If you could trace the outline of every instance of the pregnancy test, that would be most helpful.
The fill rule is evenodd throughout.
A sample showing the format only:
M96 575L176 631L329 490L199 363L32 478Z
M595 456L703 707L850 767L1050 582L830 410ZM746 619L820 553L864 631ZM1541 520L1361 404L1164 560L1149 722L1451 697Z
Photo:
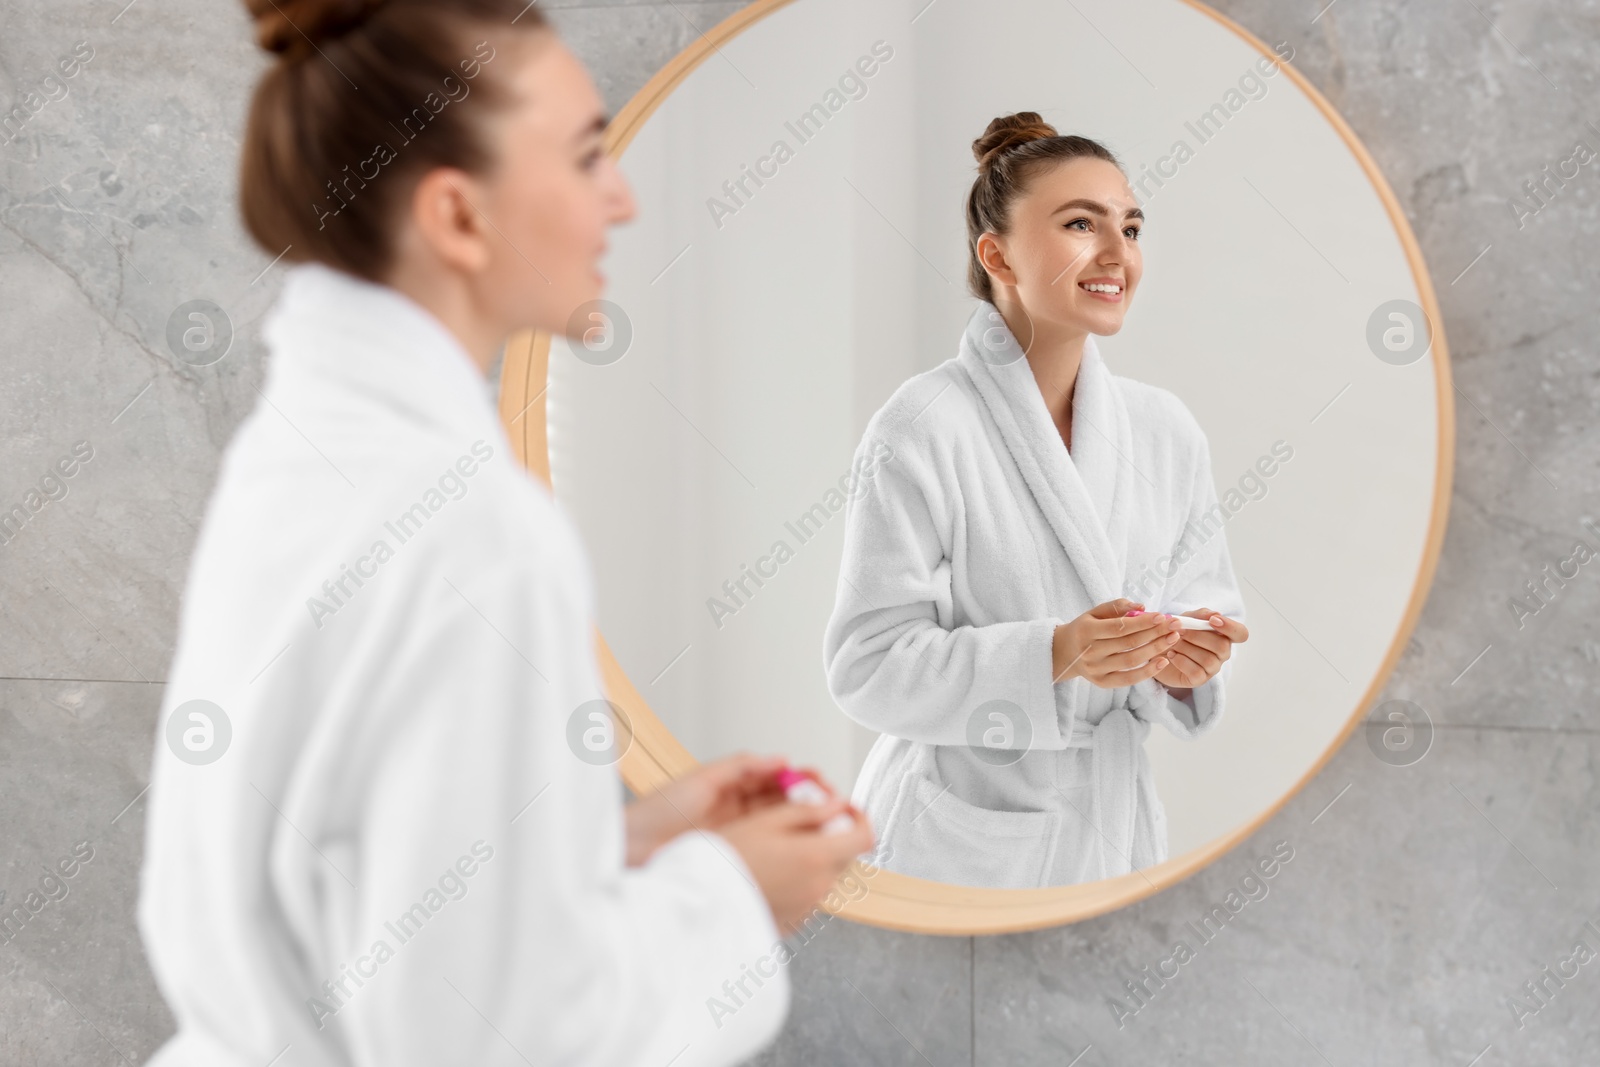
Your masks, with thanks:
M1201 618L1174 614L1171 619L1182 629L1216 631L1216 627L1212 626L1209 621L1209 617ZM1146 612L1132 611L1127 615L1134 616L1150 613Z
M809 776L789 767L778 772L776 780L790 802L820 805L827 803L829 798L823 787ZM824 823L821 828L821 834L831 834L848 831L854 827L854 818L847 812L839 812Z

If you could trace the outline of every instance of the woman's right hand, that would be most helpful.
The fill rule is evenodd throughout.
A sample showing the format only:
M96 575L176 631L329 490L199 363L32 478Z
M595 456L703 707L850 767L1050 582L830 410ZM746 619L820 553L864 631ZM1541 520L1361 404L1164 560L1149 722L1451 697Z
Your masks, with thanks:
M1158 613L1129 616L1127 612L1143 609L1143 605L1126 597L1097 606L1073 620L1056 627L1052 647L1052 668L1054 681L1059 682L1072 677L1082 677L1102 688L1124 687L1152 677L1167 666L1168 660L1164 654L1178 642L1181 628L1168 616Z
M785 802L770 805L726 823L716 831L731 843L745 861L767 901L782 937L795 933L851 862L874 847L874 833L865 815L842 797L833 796L824 804ZM819 832L823 823L839 812L849 812L856 824L847 831L829 834Z

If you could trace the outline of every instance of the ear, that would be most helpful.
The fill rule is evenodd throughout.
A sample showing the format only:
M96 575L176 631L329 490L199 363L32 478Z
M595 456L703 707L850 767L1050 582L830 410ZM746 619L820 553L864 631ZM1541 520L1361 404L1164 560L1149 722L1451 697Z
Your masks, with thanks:
M451 167L435 167L422 176L416 185L411 200L411 216L418 235L441 261L466 273L477 273L487 268L491 260L492 226L480 210L486 198L478 182L467 172Z
M976 254L981 265L985 267L993 282L1013 286L1017 284L1016 275L1007 262L1001 236L986 230L976 241Z

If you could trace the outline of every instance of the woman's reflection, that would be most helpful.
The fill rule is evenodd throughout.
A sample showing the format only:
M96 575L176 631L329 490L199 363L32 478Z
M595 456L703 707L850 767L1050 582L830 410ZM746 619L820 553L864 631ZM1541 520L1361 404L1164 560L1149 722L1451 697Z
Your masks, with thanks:
M1229 652L1248 635L1215 493L1206 436L1181 400L1167 390L1110 374L1093 338L1118 332L1141 276L1141 213L1115 156L1092 139L1059 135L1033 111L996 118L973 146L979 171L968 199L969 285L979 299L953 358L901 385L870 421L855 458L891 453L851 499L836 603L823 642L831 695L851 718L879 732L852 793L878 829L884 867L914 876L961 885L1021 888L1089 882L1153 865L1168 857L1166 819L1142 744L1154 722L1189 740L1212 730L1222 714ZM1166 611L1202 620L1203 629L1183 629Z

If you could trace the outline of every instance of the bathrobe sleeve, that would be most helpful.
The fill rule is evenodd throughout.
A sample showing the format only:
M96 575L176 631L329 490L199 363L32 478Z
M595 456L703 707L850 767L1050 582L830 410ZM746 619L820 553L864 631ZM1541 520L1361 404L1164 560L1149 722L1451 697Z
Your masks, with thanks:
M408 1067L443 1064L723 1065L741 1062L776 1035L787 1010L789 993L779 932L742 856L719 834L690 831L662 846L642 868L626 868L621 785L614 764L586 761L572 726L575 710L603 695L593 643L587 563L575 552L522 533L508 544L473 541L472 519L459 513L462 529L439 532L437 542L469 546L379 579L406 587L404 600L387 606L412 621L389 632L400 644L371 650L385 666L368 678L371 723L382 724L350 747L352 795L358 799L352 879L327 878L327 892L352 895L354 925L328 967L364 954L367 980L325 1026L339 1026L356 1065ZM374 937L388 943L392 957L373 962Z
M1179 403L1192 443L1190 451L1196 457L1188 481L1188 507L1184 525L1175 536L1173 554L1181 558L1186 547L1189 552L1162 593L1160 603L1150 609L1179 614L1205 606L1226 616L1244 621L1244 603L1236 580L1226 539L1226 515L1221 509L1215 489L1208 442L1196 419ZM1226 688L1232 660L1230 656L1216 676L1180 696L1153 679L1136 685L1130 703L1136 716L1161 725L1180 738L1194 739L1212 730L1223 712Z
M976 708L1002 699L1024 711L1032 736L1015 731L1016 747L1063 748L1051 670L1054 629L1065 620L1049 617L955 626L949 545L953 525L943 491L914 443L897 434L892 451L875 440L870 428L856 455L858 471L867 455L893 454L856 482L848 504L841 567L835 605L824 633L824 667L831 696L846 715L869 729L923 743L952 746L975 743L968 732Z

